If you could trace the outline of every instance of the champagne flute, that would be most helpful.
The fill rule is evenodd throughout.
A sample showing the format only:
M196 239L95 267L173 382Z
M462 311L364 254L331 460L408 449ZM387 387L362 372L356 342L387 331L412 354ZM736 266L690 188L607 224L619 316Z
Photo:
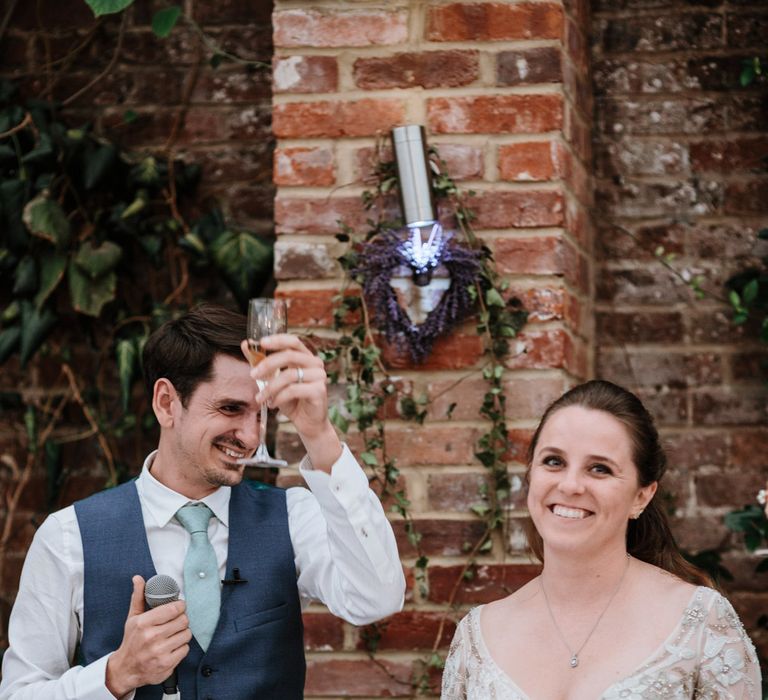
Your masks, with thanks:
M271 298L254 298L249 300L248 309L247 334L247 358L250 365L255 368L266 356L266 351L260 346L260 340L265 336L287 332L287 307L285 301ZM270 455L266 444L268 409L265 401L260 408L259 437L259 445L253 457L244 459L238 459L238 463L250 466L267 467L282 467L287 466L287 461L274 458ZM259 390L263 391L266 385L265 381L257 380Z

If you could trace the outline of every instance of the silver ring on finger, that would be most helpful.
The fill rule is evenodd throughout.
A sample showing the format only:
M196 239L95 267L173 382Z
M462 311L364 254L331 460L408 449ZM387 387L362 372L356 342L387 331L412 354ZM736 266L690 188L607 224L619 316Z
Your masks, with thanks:
M296 367L297 379L297 383L301 384L304 380L304 371L302 367Z

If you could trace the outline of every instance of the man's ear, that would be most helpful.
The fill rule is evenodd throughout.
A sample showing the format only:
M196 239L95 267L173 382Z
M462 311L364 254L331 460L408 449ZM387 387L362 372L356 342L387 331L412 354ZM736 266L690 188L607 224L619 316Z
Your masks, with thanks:
M176 391L172 383L167 378L160 378L155 383L153 393L152 407L159 424L163 428L169 428L173 427L174 421L174 403L180 400Z

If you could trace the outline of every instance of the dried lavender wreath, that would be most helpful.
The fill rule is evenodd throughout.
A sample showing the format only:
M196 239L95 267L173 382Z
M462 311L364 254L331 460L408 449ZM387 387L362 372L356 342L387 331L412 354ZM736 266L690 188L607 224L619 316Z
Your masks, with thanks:
M391 283L394 273L400 268L410 266L410 261L403 251L401 234L391 230L385 230L367 243L358 251L356 262L349 270L351 277L360 284L373 323L384 335L387 341L401 351L407 351L415 363L422 363L430 353L434 342L438 337L446 334L475 311L477 307L477 295L472 293L480 272L482 251L474 250L451 239L443 243L439 256L440 262L450 276L450 287L443 293L439 302L422 323L414 323L406 310L401 305Z

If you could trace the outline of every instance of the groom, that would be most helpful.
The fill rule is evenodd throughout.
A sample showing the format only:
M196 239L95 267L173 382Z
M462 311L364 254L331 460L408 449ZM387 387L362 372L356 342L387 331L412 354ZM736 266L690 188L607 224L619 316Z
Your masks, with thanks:
M293 335L270 336L262 342L270 355L252 371L241 353L246 318L217 306L203 305L158 329L147 342L143 356L146 379L161 432L157 449L147 456L138 479L93 496L50 515L40 527L28 552L9 626L10 647L4 655L0 700L71 698L81 700L162 698L161 682L177 670L182 699L203 698L297 700L303 697L305 667L301 612L310 600L320 600L335 614L354 624L366 624L400 610L403 601L404 579L392 530L361 468L329 424L324 364ZM309 488L280 489L243 481L243 468L237 460L252 455L258 444L258 412L265 400L292 422L308 453L299 468ZM145 610L144 581L157 573L173 576L188 599ZM187 556L193 536L196 546L209 557L210 569L191 570ZM212 603L192 603L191 590L207 579ZM185 514L191 510L209 524L190 526ZM270 379L264 392L256 393L255 378Z

